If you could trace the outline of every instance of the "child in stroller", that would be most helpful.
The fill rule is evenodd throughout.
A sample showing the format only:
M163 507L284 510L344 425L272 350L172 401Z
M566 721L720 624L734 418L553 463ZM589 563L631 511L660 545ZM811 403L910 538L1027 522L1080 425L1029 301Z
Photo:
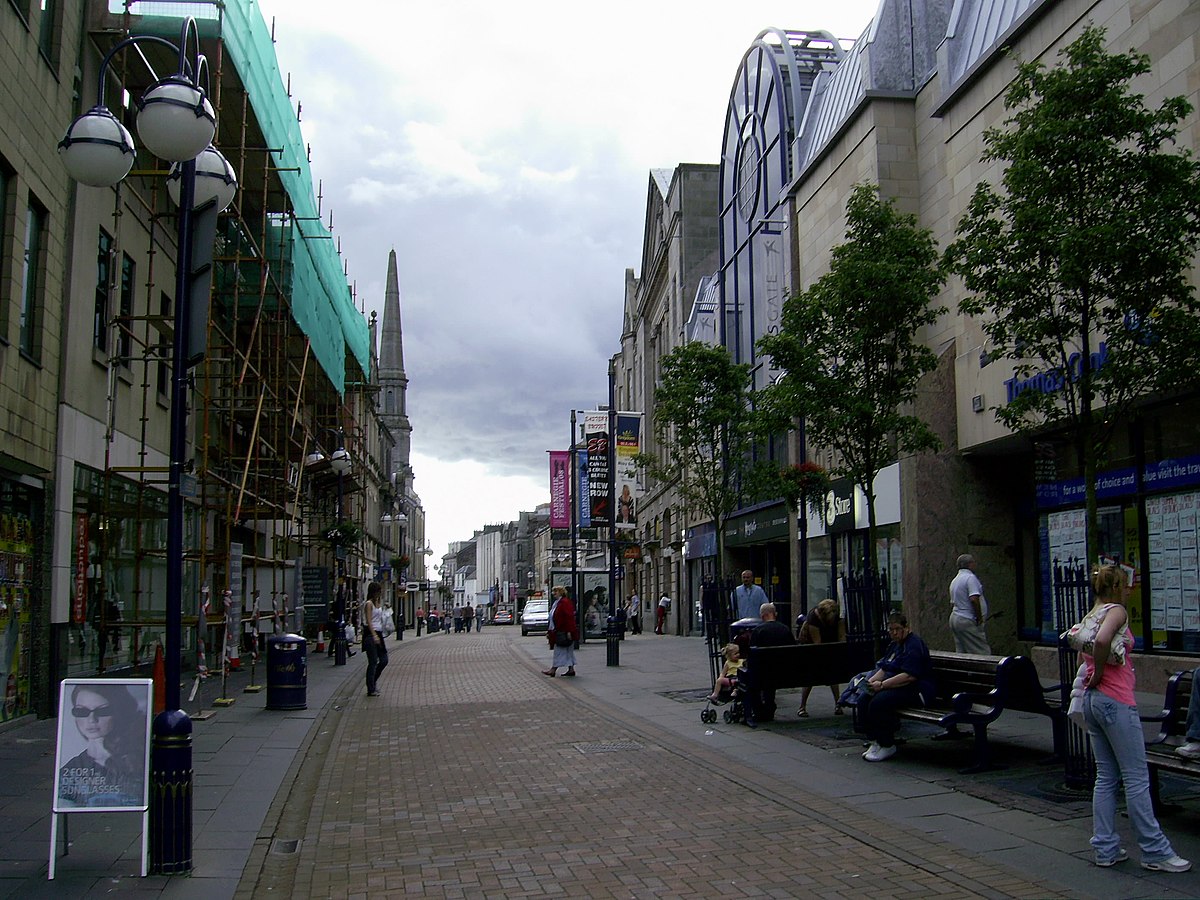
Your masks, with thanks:
M742 716L742 694L738 687L738 677L745 667L745 660L741 658L740 647L735 643L729 643L721 650L725 661L721 674L717 679L712 694L708 695L706 707L701 716L703 722L711 723L716 721L716 711L711 707L732 701L731 707L724 712L724 718L727 723L738 722Z

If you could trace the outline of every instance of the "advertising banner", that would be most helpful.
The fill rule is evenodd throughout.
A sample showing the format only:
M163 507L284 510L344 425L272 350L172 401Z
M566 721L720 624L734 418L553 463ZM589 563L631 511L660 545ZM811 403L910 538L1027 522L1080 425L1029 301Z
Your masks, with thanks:
M620 530L634 530L637 523L637 506L640 496L636 465L634 459L640 451L640 440L642 420L641 413L617 413L614 441L615 464L616 520L615 527Z
M72 623L80 625L84 624L86 620L87 588L87 575L89 564L89 540L88 517L85 513L76 517L75 578L75 590L72 605Z
M580 528L591 528L594 524L591 516L592 506L589 477L588 456L587 451L577 451L577 461L578 523Z
M609 443L609 413L605 411L590 411L584 413L584 433L587 456L588 483L590 494L590 527L608 527L612 525L611 504L611 487L609 475L610 448Z
M153 681L149 679L88 679L68 678L61 682L55 769L53 812L144 810L148 808L148 773Z
M550 525L551 529L565 529L570 527L569 502L569 451L549 451L550 463L550 492L551 496Z

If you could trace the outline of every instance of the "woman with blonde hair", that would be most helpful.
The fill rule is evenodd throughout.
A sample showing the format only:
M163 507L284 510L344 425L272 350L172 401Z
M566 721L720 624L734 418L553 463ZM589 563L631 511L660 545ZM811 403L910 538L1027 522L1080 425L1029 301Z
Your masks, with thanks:
M1123 781L1129 824L1139 844L1143 869L1181 874L1191 869L1191 862L1178 856L1162 831L1153 811L1143 730L1135 700L1136 681L1130 654L1134 643L1125 606L1128 590L1127 577L1118 565L1104 565L1093 572L1094 605L1081 623L1083 633L1090 634L1090 626L1098 622L1094 640L1079 649L1086 666L1084 716L1096 763L1096 776L1093 793L1093 836L1090 841L1096 866L1108 867L1128 859L1116 829L1117 790Z
M816 644L840 642L846 642L846 630L845 623L840 614L840 607L834 599L826 598L819 603L806 618L800 630L799 644ZM805 686L802 691L800 707L798 713L798 717L808 717L807 702L813 689L811 686ZM843 708L838 704L840 684L830 684L835 706L835 715L843 715Z

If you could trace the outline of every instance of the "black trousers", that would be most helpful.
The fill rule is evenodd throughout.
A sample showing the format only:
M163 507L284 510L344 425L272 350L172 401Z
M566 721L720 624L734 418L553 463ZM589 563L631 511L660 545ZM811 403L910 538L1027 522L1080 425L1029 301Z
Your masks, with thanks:
M923 705L917 685L907 685L903 687L882 690L877 693L865 695L859 702L857 707L867 737L884 748L894 745L894 736L900 725L900 720L897 710L904 707Z

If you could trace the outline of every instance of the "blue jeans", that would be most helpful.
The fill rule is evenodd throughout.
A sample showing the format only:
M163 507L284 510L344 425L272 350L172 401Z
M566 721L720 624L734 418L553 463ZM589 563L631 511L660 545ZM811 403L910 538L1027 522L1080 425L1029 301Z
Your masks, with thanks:
M379 642L375 643L368 632L364 637L363 646L367 654L366 685L368 692L373 693L377 692L377 680L379 675L388 663L388 654L385 640L381 636Z
M1128 817L1142 854L1142 862L1155 862L1171 858L1175 853L1154 815L1150 794L1149 774L1146 760L1143 730L1136 707L1121 703L1095 689L1088 689L1084 697L1084 715L1097 767L1097 773L1093 796L1093 836L1090 841L1098 860L1115 859L1121 846L1115 825L1118 786L1123 781Z

